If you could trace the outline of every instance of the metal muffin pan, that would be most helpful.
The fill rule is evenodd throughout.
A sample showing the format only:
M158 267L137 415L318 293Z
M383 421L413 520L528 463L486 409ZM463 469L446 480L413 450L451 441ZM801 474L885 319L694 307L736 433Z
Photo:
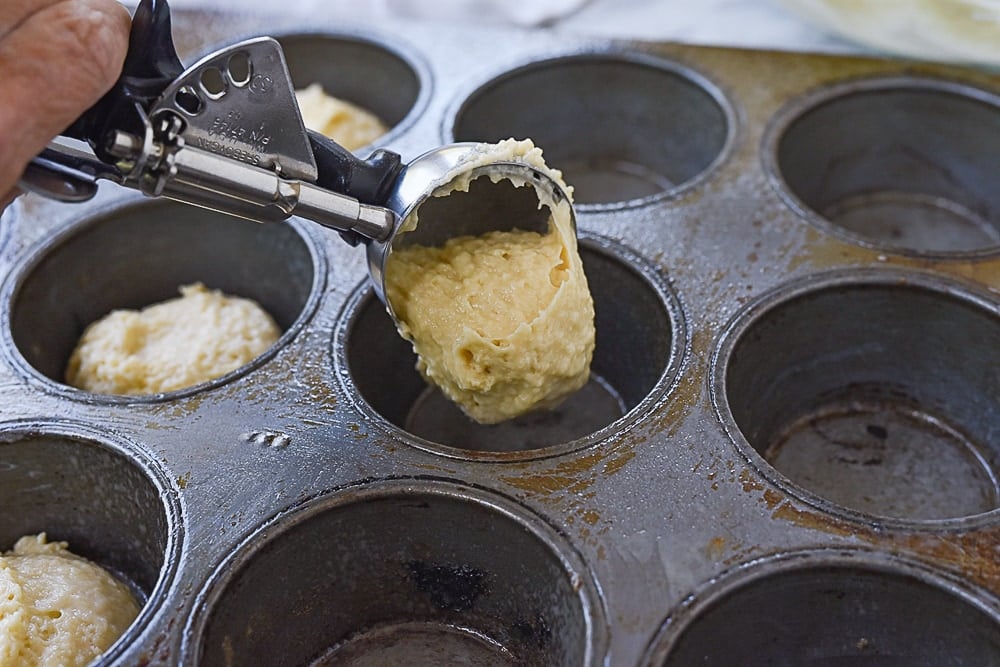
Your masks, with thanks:
M559 33L399 23L346 29L331 15L295 18L177 12L174 29L186 60L247 35L276 33L287 48L292 77L345 83L341 94L383 113L394 128L380 143L409 159L444 142L530 133L578 189L581 250L595 298L598 337L592 384L560 411L492 429L470 426L423 385L368 282L363 253L302 220L266 228L106 188L92 204L67 206L26 197L2 218L0 400L0 547L41 529L120 574L147 600L140 616L102 664L364 664L401 660L503 665L1000 664L1000 221L994 191L1000 79L983 72L895 61L625 42L594 42ZM82 327L107 310L159 301L194 279L263 302L285 331L278 344L248 366L210 383L163 395L137 398L98 396L64 386L60 372Z

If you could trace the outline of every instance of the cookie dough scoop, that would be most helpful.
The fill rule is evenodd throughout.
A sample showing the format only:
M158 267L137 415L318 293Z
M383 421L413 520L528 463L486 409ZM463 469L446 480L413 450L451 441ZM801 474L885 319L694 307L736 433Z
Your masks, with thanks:
M65 201L84 201L96 195L98 179L110 180L153 197L164 197L263 223L282 221L296 215L337 231L352 245L366 243L370 274L379 297L385 302L385 265L394 248L404 243L439 244L452 237L512 229L547 232L549 215L542 202L570 207L568 197L549 172L517 159L481 155L476 144L453 144L434 149L405 165L398 154L379 149L363 160L326 137L305 128L280 43L269 37L252 38L211 53L186 69L181 65L172 40L169 8L165 0L142 0L134 14L129 49L121 77L114 88L31 163L20 182L22 189Z

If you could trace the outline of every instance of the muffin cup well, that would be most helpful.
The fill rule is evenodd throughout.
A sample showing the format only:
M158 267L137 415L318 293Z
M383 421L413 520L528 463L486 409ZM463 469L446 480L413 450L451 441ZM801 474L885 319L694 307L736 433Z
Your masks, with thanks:
M144 200L117 206L75 224L37 251L5 287L7 333L18 354L13 361L63 387L65 367L85 327L116 309L138 309L179 296L178 287L198 281L231 295L252 299L273 317L285 334L258 359L218 379L194 387L219 384L248 370L290 339L315 306L325 277L325 263L307 236L291 223L263 225L165 200ZM186 387L170 395L194 390Z
M796 102L778 114L765 139L764 158L774 183L796 209L813 223L862 244L905 253L948 256L995 253L1000 249L1000 195L992 182L1000 167L1000 96L954 82L907 77L856 81L824 90Z
M412 346L400 337L384 308L366 285L355 294L342 315L333 344L337 365L348 371L340 376L347 391L360 397L362 406L404 433L410 443L450 456L477 458L503 458L547 455L585 445L591 435L611 432L624 416L637 416L669 386L677 374L686 345L684 324L679 300L654 269L622 246L597 238L581 237L579 249L595 306L596 344L589 383L555 409L528 414L497 425L476 424L418 374Z
M739 667L749 664L774 665L910 665L924 667L955 664L1000 665L1000 621L996 601L925 568L883 555L860 552L817 551L784 555L746 566L694 596L668 619L651 646L646 666L668 667L704 664L716 667Z
M575 552L545 524L505 498L445 481L396 480L363 484L317 498L271 521L220 566L200 601L188 633L187 660L201 666L256 663L273 665L330 664L377 664L402 656L464 660L462 664L599 665L606 649L601 608L596 589Z
M0 520L0 552L12 548L19 537L46 532L49 542L67 541L70 551L103 567L131 588L141 608L139 616L104 656L108 660L126 649L137 637L157 610L177 566L180 535L180 510L175 494L159 469L131 444L116 441L81 424L17 422L0 425L0 505L5 509Z
M1000 377L990 371L1000 364L1000 318L997 304L952 283L919 274L890 271L866 271L819 276L778 290L741 314L727 329L715 362L715 401L736 442L764 466L775 470L797 486L848 509L876 516L919 521L962 518L996 510L1000 505L997 478L1000 454L994 435L1000 427Z
M695 72L672 62L634 54L609 52L575 54L534 62L501 74L468 95L454 114L450 133L455 141L498 141L510 137L531 139L544 150L547 163L563 172L565 180L574 187L574 200L583 209L639 204L671 195L696 181L721 159L731 142L735 115L717 87Z
M396 46L368 36L346 34L297 32L277 35L295 88L301 89L315 83L320 84L326 93L356 105L374 114L389 128L389 133L373 143L382 144L407 126L412 118L422 110L427 98L429 82L422 65L411 55L399 50Z

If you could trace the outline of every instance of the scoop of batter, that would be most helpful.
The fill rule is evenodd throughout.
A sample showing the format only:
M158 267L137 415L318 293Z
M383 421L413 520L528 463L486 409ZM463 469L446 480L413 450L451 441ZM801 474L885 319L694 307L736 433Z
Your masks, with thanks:
M97 565L68 551L66 542L48 543L44 533L35 536L25 536L18 540L13 550L0 555L0 667L83 667L106 650L127 628L139 613L139 606L127 587Z
M389 130L379 118L369 111L351 103L327 94L319 84L314 83L306 88L296 91L296 96L305 126L328 137L348 150L353 151L371 143Z
M197 283L179 288L182 296L140 310L116 310L90 325L84 332L68 363L66 378L69 384L92 392L107 394L140 395L172 391L217 378L244 365L268 349L280 336L280 329L268 313L252 300L230 296Z
M568 201L551 202L539 191L540 204L551 208L548 234L518 230L450 239L442 247L404 246L390 253L386 268L386 296L397 318L400 334L412 342L423 377L436 385L472 419L489 425L538 409L551 407L587 383L595 339L593 303L578 252ZM469 155L473 165L499 161L523 161L551 175L569 193L558 171L547 168L533 142L509 140L496 145L479 147ZM446 196L454 190L468 190L468 180L445 179L445 185L434 192L434 196ZM472 170L468 160L455 170L466 174ZM404 228L413 230L418 223L414 215Z

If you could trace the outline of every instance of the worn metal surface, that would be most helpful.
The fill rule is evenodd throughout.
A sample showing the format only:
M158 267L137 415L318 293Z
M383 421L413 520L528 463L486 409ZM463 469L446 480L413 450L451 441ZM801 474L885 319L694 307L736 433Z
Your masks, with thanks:
M40 529L130 578L148 599L140 618L106 657L106 664L293 664L312 659L362 664L391 656L465 657L487 664L893 664L998 664L1000 652L1000 525L996 481L1000 466L1000 221L992 201L1000 81L983 73L895 62L650 44L587 42L564 35L405 24L345 30L320 15L310 22L180 13L175 26L185 59L251 34L280 33L293 77L306 71L397 125L382 144L410 159L445 142L529 133L578 189L577 223L597 310L594 396L551 416L484 433L438 412L368 283L364 253L324 229L298 221L266 228L106 188L87 206L24 199L3 218L0 392L0 546ZM111 308L144 306L195 280L261 301L287 332L270 353L229 377L170 395L138 399L94 396L62 385L61 369L84 325ZM893 230L926 205L935 221L957 220L961 241L925 223L914 246ZM924 94L951 123L912 117ZM902 90L908 99L885 124L885 104ZM893 218L887 234L855 223ZM831 98L850 95L846 126ZM843 136L886 140L874 153L861 138L848 146Z

